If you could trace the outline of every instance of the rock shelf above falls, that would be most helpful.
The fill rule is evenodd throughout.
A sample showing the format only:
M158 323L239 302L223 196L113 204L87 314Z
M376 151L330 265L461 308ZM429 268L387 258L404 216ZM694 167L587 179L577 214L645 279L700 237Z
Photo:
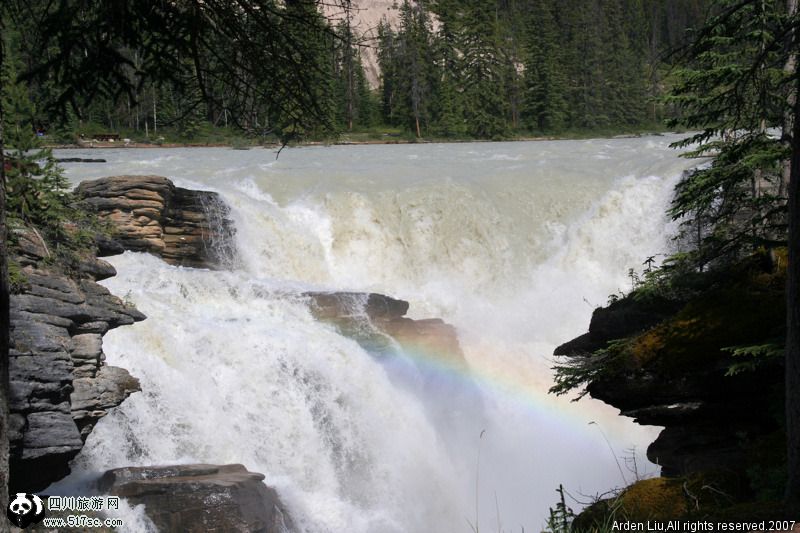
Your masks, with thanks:
M82 182L75 192L92 207L101 218L111 223L117 232L110 246L127 250L148 252L160 257L169 264L202 268L220 268L235 255L231 237L234 231L232 223L227 217L229 209L216 192L198 191L176 187L169 179L159 176L116 176Z

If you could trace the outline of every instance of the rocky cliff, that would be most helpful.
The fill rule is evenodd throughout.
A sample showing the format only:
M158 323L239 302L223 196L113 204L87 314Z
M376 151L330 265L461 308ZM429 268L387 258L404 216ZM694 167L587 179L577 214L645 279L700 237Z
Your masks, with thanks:
M368 84L373 90L380 86L380 65L377 57L378 29L380 22L384 19L390 26L396 27L399 20L398 3L394 0L352 0L349 16L352 31L362 43L368 45L361 48L362 59ZM343 20L346 15L340 6L335 3L325 3L322 10L334 26Z
M11 492L38 492L69 473L69 461L78 453L98 420L140 388L139 382L124 369L104 364L103 336L108 330L144 319L144 315L95 282L116 275L114 267L96 256L135 250L151 252L176 265L216 268L229 265L233 255L232 228L225 216L228 210L216 194L178 188L165 178L146 176L109 178L82 183L76 195L109 224L104 227L91 217L81 221L61 220L47 230L59 236L47 241L33 225L17 224L11 239L11 259L15 268L11 310L10 404ZM99 482L100 490L125 497L134 504L145 503L147 516L163 531L262 531L266 533L286 533L294 529L274 489L264 485L262 475L250 472L240 465L183 465L171 467L122 468L107 472ZM80 218L84 212L77 208L71 212Z
M658 438L647 448L648 459L662 467L662 475L677 481L647 482L648 491L658 488L678 493L671 502L689 512L700 511L702 498L723 493L727 500L714 506L755 499L778 500L783 466L782 405L783 388L781 347L784 324L785 262L772 263L754 257L727 272L703 281L705 287L682 298L666 297L641 291L594 312L588 333L559 347L554 354L566 358L566 366L585 383L588 394L616 407L639 423L664 427ZM652 496L640 485L636 496Z
M122 301L96 282L116 273L111 265L92 256L81 257L74 272L68 272L52 261L51 251L33 228L16 229L14 237L17 244L11 248L12 258L21 269L22 282L10 299L10 492L30 492L40 490L69 472L68 462L78 453L95 423L132 393L139 390L139 382L123 369L105 365L101 338L108 330L144 319L144 315Z

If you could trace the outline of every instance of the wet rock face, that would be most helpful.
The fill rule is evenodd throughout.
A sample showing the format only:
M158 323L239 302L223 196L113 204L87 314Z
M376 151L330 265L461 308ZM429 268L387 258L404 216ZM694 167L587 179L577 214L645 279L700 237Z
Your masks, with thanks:
M9 382L10 390L10 483L12 492L31 492L40 490L69 473L68 463L79 451L95 423L132 393L139 390L139 382L124 369L106 366L102 349L102 336L107 330L145 319L144 315L111 294L87 275L76 279L39 264L47 254L46 248L31 231L18 239L25 244L15 259L23 268L26 283L21 293L10 296L10 341ZM86 259L86 263L106 264L113 273L113 267L99 260Z
M588 332L556 348L553 355L562 356L573 356L591 353L606 346L608 341L623 338L643 331L657 324L681 308L683 303L659 298L654 298L642 301L631 298L624 298L612 303L607 307L594 309Z
M234 230L232 223L226 218L229 210L217 193L206 191L196 191L176 187L168 178L157 176L117 176L82 182L75 190L98 214L101 218L113 224L118 232L113 239L118 243L100 243L107 248L149 252L161 257L170 264L202 268L218 268L233 260L235 250L232 241Z
M355 339L369 351L380 353L390 349L392 340L405 350L434 358L442 363L461 368L466 367L466 362L460 346L455 328L440 319L428 319L416 320L405 317L410 303L375 293L362 293L342 292L324 293L310 292L303 295L308 298L311 311L316 319L333 324L344 334Z
M160 531L178 531L190 533L231 532L289 533L295 529L275 490L263 484L264 475L247 471L243 465L215 465L195 464L189 465L150 467L129 467L110 470L101 477L98 488L102 492L126 498L133 505L144 504L146 513Z
M620 409L622 415L632 417L637 423L664 427L658 438L648 447L647 457L661 466L663 476L679 476L712 470L733 472L745 479L753 446L780 430L775 405L782 405L782 370L780 358L764 359L742 372L730 372L731 365L748 358L731 356L731 347L761 346L772 342L780 336L784 320L784 278L780 271L752 269L730 274L731 278L684 302L626 298L594 313L588 333L557 348L555 354L570 357L577 363L590 363L593 357L603 357L603 371L594 375L586 388L590 395ZM604 354L592 353L614 342L622 342L623 348L611 348Z

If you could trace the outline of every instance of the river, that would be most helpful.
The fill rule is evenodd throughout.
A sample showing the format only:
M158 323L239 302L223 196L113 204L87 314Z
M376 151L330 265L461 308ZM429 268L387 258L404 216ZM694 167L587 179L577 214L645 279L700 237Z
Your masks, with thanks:
M599 401L550 396L554 347L586 331L593 308L605 304L610 294L629 290L628 268L641 269L645 258L669 250L672 226L664 214L676 181L690 164L668 146L677 136L601 140L310 147L286 148L277 160L274 151L217 148L68 150L57 157L106 157L107 164L68 164L67 175L74 182L108 175L155 174L170 177L178 186L217 191L232 209L237 252L224 271L171 267L155 257L129 252L109 259L119 274L103 282L112 292L133 302L149 319L108 333L103 340L108 363L129 369L144 388L99 422L62 487L79 484L107 468L181 462L242 463L276 488L303 532L408 532L539 531L556 500L559 483L581 500L633 481L632 457L641 476L659 472L642 454L659 429L638 426ZM409 301L411 318L439 317L456 326L470 371L457 373L426 359L378 357L314 318L296 295L308 289L373 291Z

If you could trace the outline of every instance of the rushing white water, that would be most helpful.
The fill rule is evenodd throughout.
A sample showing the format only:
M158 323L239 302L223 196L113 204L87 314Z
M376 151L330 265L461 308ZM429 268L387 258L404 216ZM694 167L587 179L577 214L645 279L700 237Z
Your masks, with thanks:
M240 463L267 476L267 483L276 487L301 530L311 532L425 532L534 531L541 527L561 482L573 494L596 495L633 478L620 457L636 446L639 471L657 471L640 456L656 431L634 425L611 408L588 398L576 403L549 395L553 347L585 331L593 308L604 303L610 293L628 289L627 270L668 247L667 222L663 214L676 179L689 164L668 147L674 136L636 139L431 145L309 147L284 150L277 161L272 151L216 149L93 150L84 157L106 157L108 164L69 166L72 181L114 174L158 174L170 177L180 186L218 191L232 208L240 261L228 272L171 267L154 257L129 252L111 259L119 275L104 282L113 292L134 302L149 319L104 336L107 363L128 368L144 388L97 424L63 488L112 467L183 462ZM295 294L309 288L379 292L410 301L412 317L440 317L456 326L473 376L450 374L404 357L378 358L313 318Z

